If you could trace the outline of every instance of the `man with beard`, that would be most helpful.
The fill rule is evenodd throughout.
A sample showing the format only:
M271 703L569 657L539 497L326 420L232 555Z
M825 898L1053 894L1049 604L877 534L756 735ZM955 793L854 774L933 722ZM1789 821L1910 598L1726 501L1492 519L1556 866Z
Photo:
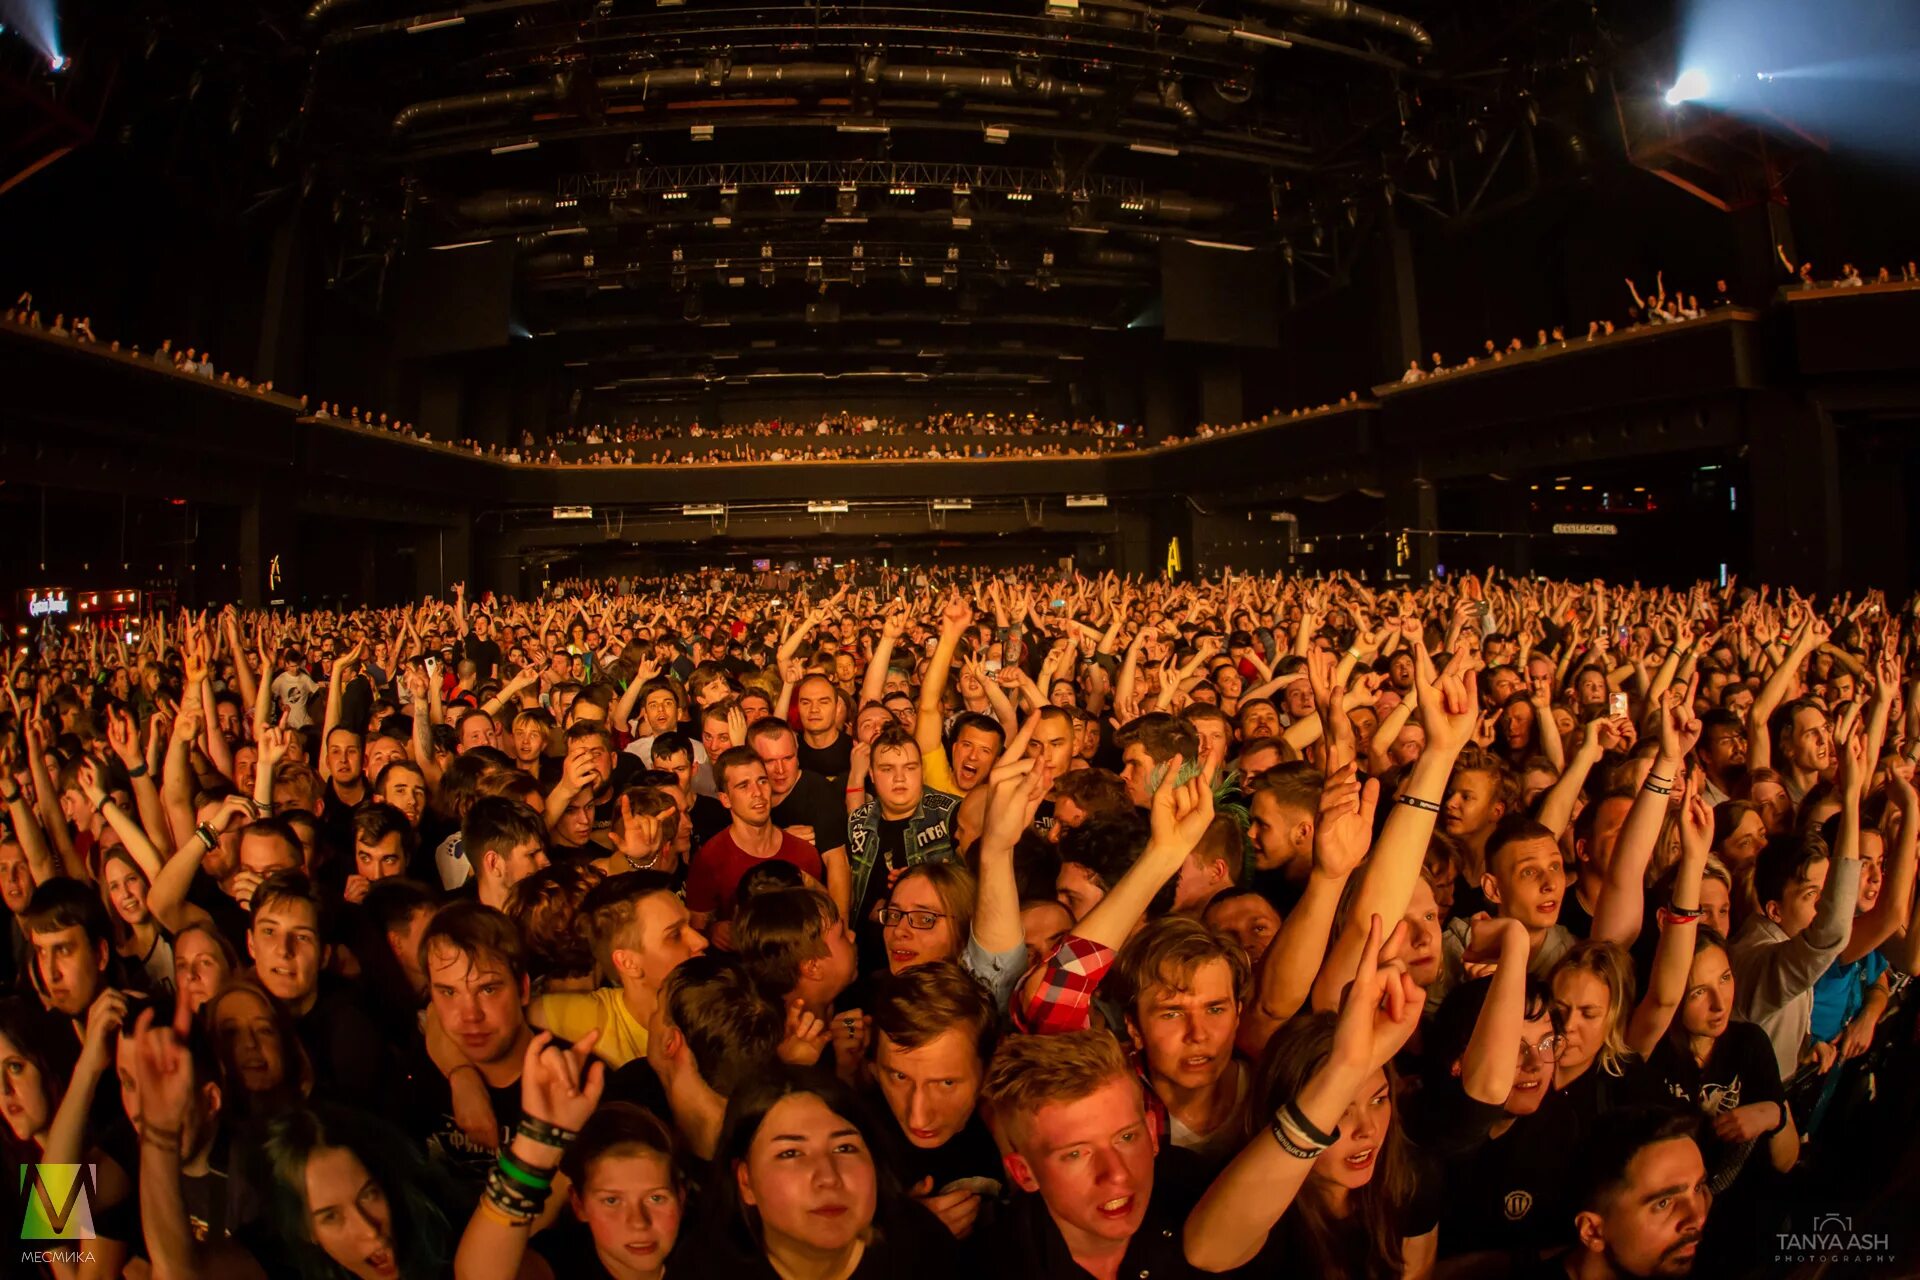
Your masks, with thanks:
M1572 1200L1576 1244L1568 1253L1542 1262L1533 1274L1539 1280L1650 1280L1691 1275L1712 1202L1693 1117L1666 1108L1646 1107L1617 1110L1588 1146L1579 1162L1583 1176Z

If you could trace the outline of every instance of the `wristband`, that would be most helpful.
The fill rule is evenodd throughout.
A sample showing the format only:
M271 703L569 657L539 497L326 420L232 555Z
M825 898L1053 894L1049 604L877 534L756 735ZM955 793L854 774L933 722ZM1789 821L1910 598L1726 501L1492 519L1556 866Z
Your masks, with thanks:
M517 1132L537 1144L563 1149L571 1145L579 1131L566 1129L529 1116L523 1116L519 1122Z
M1780 1118L1777 1124L1762 1136L1771 1137L1783 1131L1790 1117L1790 1113L1786 1101L1779 1101L1775 1103L1780 1108Z
M1410 795L1404 795L1396 798L1396 803L1437 815L1442 812L1442 805L1437 802L1424 799Z
M0 800L9 805L18 802L23 799L24 793L22 789L16 786L10 793L0 794Z
M1277 1117L1270 1125L1269 1131L1286 1154L1298 1159L1308 1160L1315 1159L1328 1148L1323 1147L1317 1148L1301 1146L1286 1133Z
M1340 1138L1338 1125L1331 1135L1322 1132L1306 1118L1295 1100L1290 1100L1276 1111L1275 1121L1286 1126L1291 1133L1309 1140L1314 1144L1324 1147L1330 1146Z
M1670 903L1664 909L1668 919L1675 923L1687 923L1699 920L1704 912L1699 908L1682 908Z
M1671 796L1673 787L1659 785L1650 777L1643 785L1643 790L1664 796Z
M509 1154L502 1150L498 1157L498 1170L509 1178L523 1186L535 1191L545 1192L552 1188L552 1172L531 1170L515 1162Z
M126 767L127 776L131 779L135 779L146 776L148 772L148 764L142 759L137 765Z
M208 853L218 844L218 836L210 824L203 823L195 828L195 835L202 840Z

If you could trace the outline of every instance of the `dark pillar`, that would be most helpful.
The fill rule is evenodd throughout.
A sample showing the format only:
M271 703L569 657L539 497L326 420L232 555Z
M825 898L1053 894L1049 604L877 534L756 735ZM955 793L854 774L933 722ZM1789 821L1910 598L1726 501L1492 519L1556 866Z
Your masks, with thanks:
M299 569L297 517L293 506L284 495L263 488L245 502L241 509L239 545L241 606L250 609L263 608L274 602L297 600L302 592Z
M255 364L256 380L272 379L279 388L305 386L300 356L305 346L305 238L301 231L301 221L297 210L281 223L273 235L261 314L262 318Z
M423 527L414 541L415 599L430 595L442 599L451 597L454 582L468 582L471 565L471 533L469 524L463 522L455 525ZM473 584L469 583L471 596Z
M1430 579L1438 562L1437 540L1433 532L1438 522L1437 492L1429 480L1411 475L1401 475L1390 479L1387 494L1386 544L1383 557L1383 572L1390 577L1410 577L1416 584Z
M1422 357L1422 349L1411 237L1405 229L1395 226L1385 230L1378 259L1380 304L1379 308L1381 367L1374 372L1381 382L1397 381L1411 362Z
M1211 355L1199 369L1199 421L1220 425L1232 425L1246 420L1243 379L1239 353L1230 351Z
M419 364L419 430L436 440L449 441L461 438L463 378L461 371L453 362L445 360L426 360Z
M1524 576L1532 572L1532 504L1528 485L1518 480L1496 480L1491 483L1487 496L1486 506L1492 522L1488 527L1507 535L1499 540L1497 565L1502 571L1513 576Z
M1748 409L1748 462L1753 538L1751 570L1759 570L1770 582L1816 591L1831 591L1839 585L1842 537L1837 430L1831 415L1819 406L1787 394L1756 396Z
M1144 418L1150 443L1162 441L1185 426L1183 410L1184 400L1179 384L1181 376L1173 361L1167 358L1163 346L1145 367Z

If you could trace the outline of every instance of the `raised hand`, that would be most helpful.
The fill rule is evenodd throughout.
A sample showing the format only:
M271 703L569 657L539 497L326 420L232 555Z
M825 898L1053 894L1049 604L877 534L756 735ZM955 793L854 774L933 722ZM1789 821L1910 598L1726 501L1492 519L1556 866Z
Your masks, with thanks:
M1356 974L1349 987L1336 1025L1330 1059L1351 1073L1364 1077L1393 1059L1417 1028L1424 1005L1424 996L1401 961L1381 961L1389 939L1378 914L1370 918L1367 938ZM1405 927L1397 924L1395 933Z
M122 762L131 770L143 760L137 729L132 717L125 709L111 705L107 710L107 736L109 745Z
M788 998L783 1037L774 1052L780 1061L794 1066L809 1067L816 1064L824 1052L829 1038L829 1024L808 1011L802 998L796 996Z
M1690 678L1684 690L1671 687L1664 696L1659 722L1661 756L1677 763L1684 760L1698 742L1703 729L1693 707L1698 680L1697 674Z
M1199 775L1183 783L1176 782L1186 761L1177 752L1165 763L1163 780L1152 796L1150 814L1151 838L1154 843L1191 850L1199 844L1214 817L1213 794Z
M605 1066L592 1058L592 1050L601 1034L594 1028L565 1049L554 1043L552 1033L543 1031L532 1040L525 1053L521 1083L522 1114L564 1130L578 1131L596 1109L604 1086Z
M1053 780L1051 766L1041 757L1029 756L1003 766L1007 773L992 784L982 836L983 847L1011 848L1023 833L1031 827L1040 804L1050 792Z
M1379 796L1379 782L1370 778L1362 786L1354 763L1349 762L1328 778L1323 788L1315 830L1313 860L1315 873L1331 879L1346 879L1366 856L1371 846L1375 813Z

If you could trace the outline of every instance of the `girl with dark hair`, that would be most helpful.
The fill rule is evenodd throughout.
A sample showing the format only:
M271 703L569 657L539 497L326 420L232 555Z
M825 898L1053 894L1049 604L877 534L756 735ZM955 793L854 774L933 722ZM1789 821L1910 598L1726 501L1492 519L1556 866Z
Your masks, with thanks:
M1423 1194L1411 1151L1395 1115L1399 1078L1390 1062L1370 1074L1339 1120L1338 1140L1316 1157L1304 1185L1251 1266L1251 1274L1276 1274L1296 1270L1304 1263L1309 1274L1384 1280L1423 1273L1433 1264L1437 1246L1438 1197ZM1286 1023L1269 1043L1250 1100L1249 1141L1265 1131L1277 1110L1293 1100L1330 1058L1338 1015L1322 1012Z
M237 1117L267 1118L287 1108L302 1104L313 1086L313 1070L292 1021L282 1006L250 978L231 978L203 1007L202 1014L226 1083L226 1108Z
M661 1280L678 1243L686 1192L676 1159L677 1144L671 1128L644 1109L626 1102L599 1106L606 1068L591 1057L594 1033L568 1048L542 1033L527 1047L521 1077L522 1120L460 1242L455 1271L461 1280ZM555 1192L555 1174L564 1176L574 1221L538 1233L527 1248L538 1205Z
M117 1210L131 1206L133 1185L123 1166L86 1142L85 1109L102 1068L93 1065L85 1098L61 1115L69 1084L81 1068L83 1045L74 1035L71 1021L23 998L0 998L0 1112L6 1124L0 1132L0 1170L17 1222L25 1222L38 1183L24 1173L42 1162L72 1164L83 1160L95 1169L93 1185L82 1191L87 1211L93 1215L91 1249L105 1265L98 1275L118 1275L129 1253L127 1242L137 1237L138 1226ZM107 1018L98 1004L89 1020L86 1053L92 1063L111 1057L116 1019ZM49 1262L50 1271L62 1280L79 1274L73 1263Z
M715 1157L715 1182L708 1202L709 1224L687 1269L694 1275L750 1278L806 1276L829 1280L938 1280L953 1273L952 1239L938 1220L904 1195L887 1163L875 1153L884 1133L855 1092L828 1073L781 1064L738 1088L731 1097Z
M452 1236L444 1206L458 1198L448 1183L397 1130L364 1113L329 1106L285 1112L267 1124L261 1153L268 1180L268 1223L272 1237L285 1252L284 1265L267 1267L272 1275L291 1273L305 1280L436 1280L451 1275ZM245 1266L215 1269L211 1280L250 1274Z

